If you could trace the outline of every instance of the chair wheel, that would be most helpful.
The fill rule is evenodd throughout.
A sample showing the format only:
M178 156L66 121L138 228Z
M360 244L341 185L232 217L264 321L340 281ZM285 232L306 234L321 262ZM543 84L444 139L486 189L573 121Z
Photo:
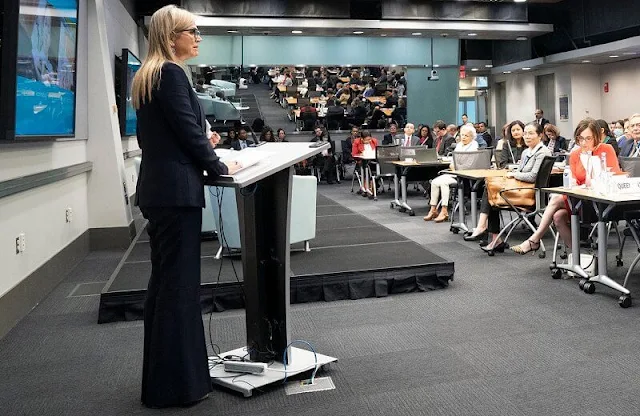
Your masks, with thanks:
M456 228L451 227L450 230L453 234L458 234L460 230Z
M413 216L411 217L415 216L415 212L412 210L410 211L409 212L409 216Z
M390 203L390 209L394 209L394 204L392 203Z
M622 260L617 260L617 264L616 262L617 267L622 267L624 264Z
M555 269L552 273L552 278L557 280L558 278L559 280L562 276L562 271L559 269Z
M564 253L560 255L560 258L564 260L566 260L568 257L569 256L565 253Z
M584 289L585 293L590 294L596 293L595 292L595 284L591 282L587 282L586 284L585 282Z
M538 256L540 259L544 259L546 256L546 252L540 252L538 255Z
M406 208L402 207L398 210L402 213L403 213L407 211Z
M585 285L588 281L585 279L581 279L578 284L580 289L583 290Z
M632 300L630 296L626 295L621 295L618 302L621 307L623 308L627 308L631 306L632 304Z

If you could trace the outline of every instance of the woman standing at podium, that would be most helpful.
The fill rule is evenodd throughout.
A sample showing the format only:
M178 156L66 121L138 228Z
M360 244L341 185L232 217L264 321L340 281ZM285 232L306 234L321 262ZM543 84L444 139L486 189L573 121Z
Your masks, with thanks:
M133 104L137 111L137 138L143 154L137 188L137 203L148 222L147 230L150 238L152 271L147 290L144 308L144 352L141 401L148 407L183 406L193 404L207 397L211 389L200 303L200 233L204 203L204 169L211 177L236 172L238 165L228 166L219 160L213 148L220 137L214 133L211 142L207 139L205 115L183 69L186 60L198 55L198 47L201 37L192 14L175 6L166 6L154 13L150 21L148 55L134 78L132 89Z

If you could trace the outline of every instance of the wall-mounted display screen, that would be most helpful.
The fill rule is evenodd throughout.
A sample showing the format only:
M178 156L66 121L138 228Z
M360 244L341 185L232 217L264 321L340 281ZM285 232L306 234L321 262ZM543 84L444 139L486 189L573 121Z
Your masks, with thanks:
M16 72L17 76L15 137L44 136L71 136L75 133L76 70L77 30L78 4L77 0L20 0Z
M136 135L136 126L137 122L136 111L133 106L131 97L132 85L134 76L141 66L141 61L132 53L127 49L123 49L121 58L119 68L116 68L116 94L118 101L120 127L122 136L131 136Z

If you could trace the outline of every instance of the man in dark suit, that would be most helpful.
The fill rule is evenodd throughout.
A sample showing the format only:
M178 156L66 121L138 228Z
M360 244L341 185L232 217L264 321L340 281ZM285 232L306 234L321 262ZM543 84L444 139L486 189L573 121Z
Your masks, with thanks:
M544 114L543 110L539 109L536 109L535 114L535 118L534 122L537 124L539 124L543 127L550 122L549 121L549 120L544 118Z
M391 145L396 143L397 129L398 128L397 124L392 122L389 127L389 133L385 134L383 137L382 145Z
M404 147L413 146L419 146L419 138L414 135L415 129L414 124L410 123L407 123L404 128L404 135L399 136L399 142L400 146Z
M255 145L253 140L247 138L247 132L245 128L241 127L238 131L237 136L238 137L231 142L231 147L235 150L241 150L251 146Z
M436 139L434 145L439 156L445 156L450 153L454 149L456 145L456 141L454 137L448 133L446 123L441 120L437 120L433 127L433 131L436 135Z

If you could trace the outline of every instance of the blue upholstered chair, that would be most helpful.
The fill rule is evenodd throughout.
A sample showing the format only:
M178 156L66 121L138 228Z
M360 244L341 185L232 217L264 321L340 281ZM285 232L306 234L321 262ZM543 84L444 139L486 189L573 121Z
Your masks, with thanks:
M304 251L310 251L309 242L316 234L316 214L317 182L314 176L302 176L294 175L292 185L291 219L290 230L290 244L305 242ZM219 260L224 249L231 251L241 249L239 222L235 188L208 187L207 195L210 199L211 213L217 230L220 247L215 257Z
M227 98L236 96L236 87L235 83L227 81L219 80L211 80L210 83L216 90L222 91Z

